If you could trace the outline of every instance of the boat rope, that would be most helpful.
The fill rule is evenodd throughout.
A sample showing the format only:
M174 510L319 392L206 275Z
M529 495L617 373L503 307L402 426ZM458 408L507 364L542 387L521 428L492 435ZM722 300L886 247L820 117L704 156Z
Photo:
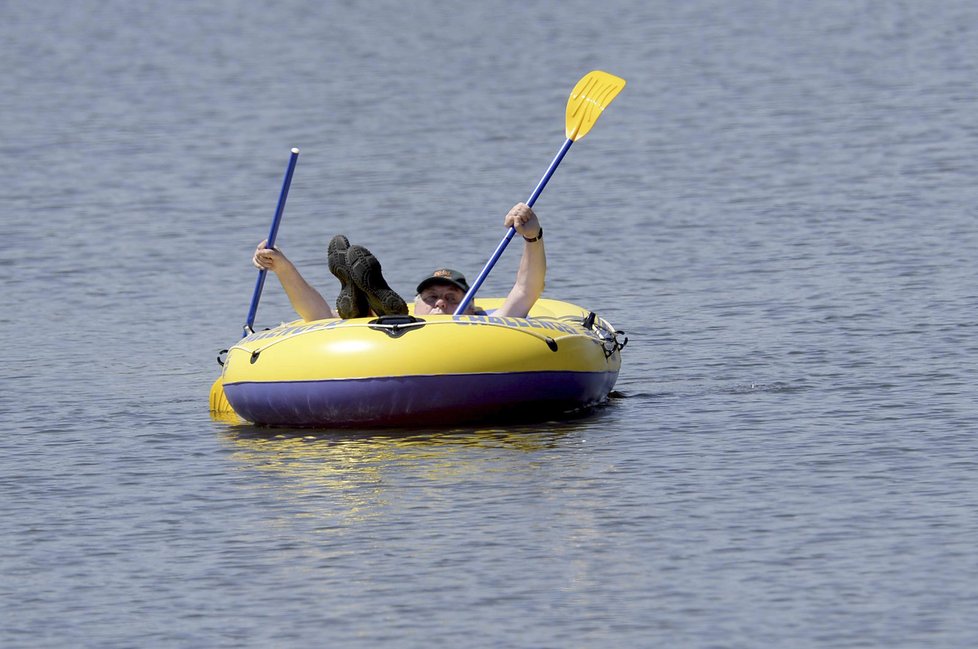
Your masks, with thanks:
M531 336L543 342L554 352L558 351L558 341L582 335L584 334L568 334L555 339L526 329L507 325L500 323L475 321L460 323L453 320L433 321L420 321L414 322L387 324L377 321L373 321L369 323L353 323L336 325L331 329L350 328L369 328L375 330L382 330L389 329L396 332L403 332L409 329L435 325L486 326L498 327ZM228 351L237 349L248 352L251 356L251 362L254 363L263 352L270 348L303 335L323 331L323 329L312 329L307 331L302 331L271 341L267 344L255 349L249 349L242 345L234 345Z

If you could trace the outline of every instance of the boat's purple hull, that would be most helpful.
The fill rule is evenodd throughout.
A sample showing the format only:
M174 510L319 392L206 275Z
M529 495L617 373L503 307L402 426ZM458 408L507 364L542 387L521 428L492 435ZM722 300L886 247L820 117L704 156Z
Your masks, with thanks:
M395 377L288 382L246 382L225 384L224 388L229 401L240 416L256 424L329 427L364 427L447 424L507 417L517 413L540 415L590 406L605 400L616 382L618 371L590 372L553 371L549 372L513 372L509 373Z

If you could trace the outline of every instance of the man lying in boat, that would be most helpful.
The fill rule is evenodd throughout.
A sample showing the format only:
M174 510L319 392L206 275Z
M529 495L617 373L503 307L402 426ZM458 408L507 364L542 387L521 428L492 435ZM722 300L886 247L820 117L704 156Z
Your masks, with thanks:
M385 282L379 261L364 247L350 244L344 235L336 235L328 245L328 265L331 272L340 280L341 288L336 304L338 317L346 319L360 317L403 314L407 313L406 302ZM504 220L504 228L514 227L525 241L515 283L502 306L493 311L493 315L524 318L542 293L545 281L546 261L542 227L532 208L520 202L508 212ZM266 249L267 241L261 241L252 259L255 266L275 273L299 316L307 321L337 317L320 293L305 280L294 265L279 249ZM415 315L453 314L469 287L463 275L451 269L438 269L418 284L414 305ZM483 313L470 301L465 314Z

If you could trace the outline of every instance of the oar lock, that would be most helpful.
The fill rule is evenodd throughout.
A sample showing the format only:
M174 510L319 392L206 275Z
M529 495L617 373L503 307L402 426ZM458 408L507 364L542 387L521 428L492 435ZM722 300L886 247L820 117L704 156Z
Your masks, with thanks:
M604 326L604 321L600 321L596 326L597 317L594 312L590 312L582 321L582 328L595 331L603 341L602 344L606 358L608 358L625 347L628 343L628 339L624 331L612 330Z
M583 328L590 330L593 329L596 316L595 312L590 312L584 319L582 323Z
M229 352L229 349L224 349L219 351L217 358L218 364L223 367L226 363L226 357ZM245 336L250 335L255 333L254 328L247 324L244 325ZM251 362L254 363L257 359L260 349L252 354ZM263 330L268 331L268 326Z

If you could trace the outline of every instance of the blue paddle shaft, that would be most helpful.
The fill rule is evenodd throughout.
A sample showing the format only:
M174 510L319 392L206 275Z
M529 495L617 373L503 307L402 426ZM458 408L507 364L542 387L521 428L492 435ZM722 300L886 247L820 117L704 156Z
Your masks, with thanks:
M516 228L511 226L502 240L460 303L453 315L460 315L464 313L492 269L516 233ZM529 198L525 203L531 208L541 193L572 144L573 140L568 138L564 143Z
M275 241L284 210L293 174L299 153L299 149L293 147L285 175L276 210L267 240L267 247L270 249L274 247ZM243 336L247 336L254 332L253 328L259 302L267 273L266 269L260 269L258 274L246 323L243 328Z

